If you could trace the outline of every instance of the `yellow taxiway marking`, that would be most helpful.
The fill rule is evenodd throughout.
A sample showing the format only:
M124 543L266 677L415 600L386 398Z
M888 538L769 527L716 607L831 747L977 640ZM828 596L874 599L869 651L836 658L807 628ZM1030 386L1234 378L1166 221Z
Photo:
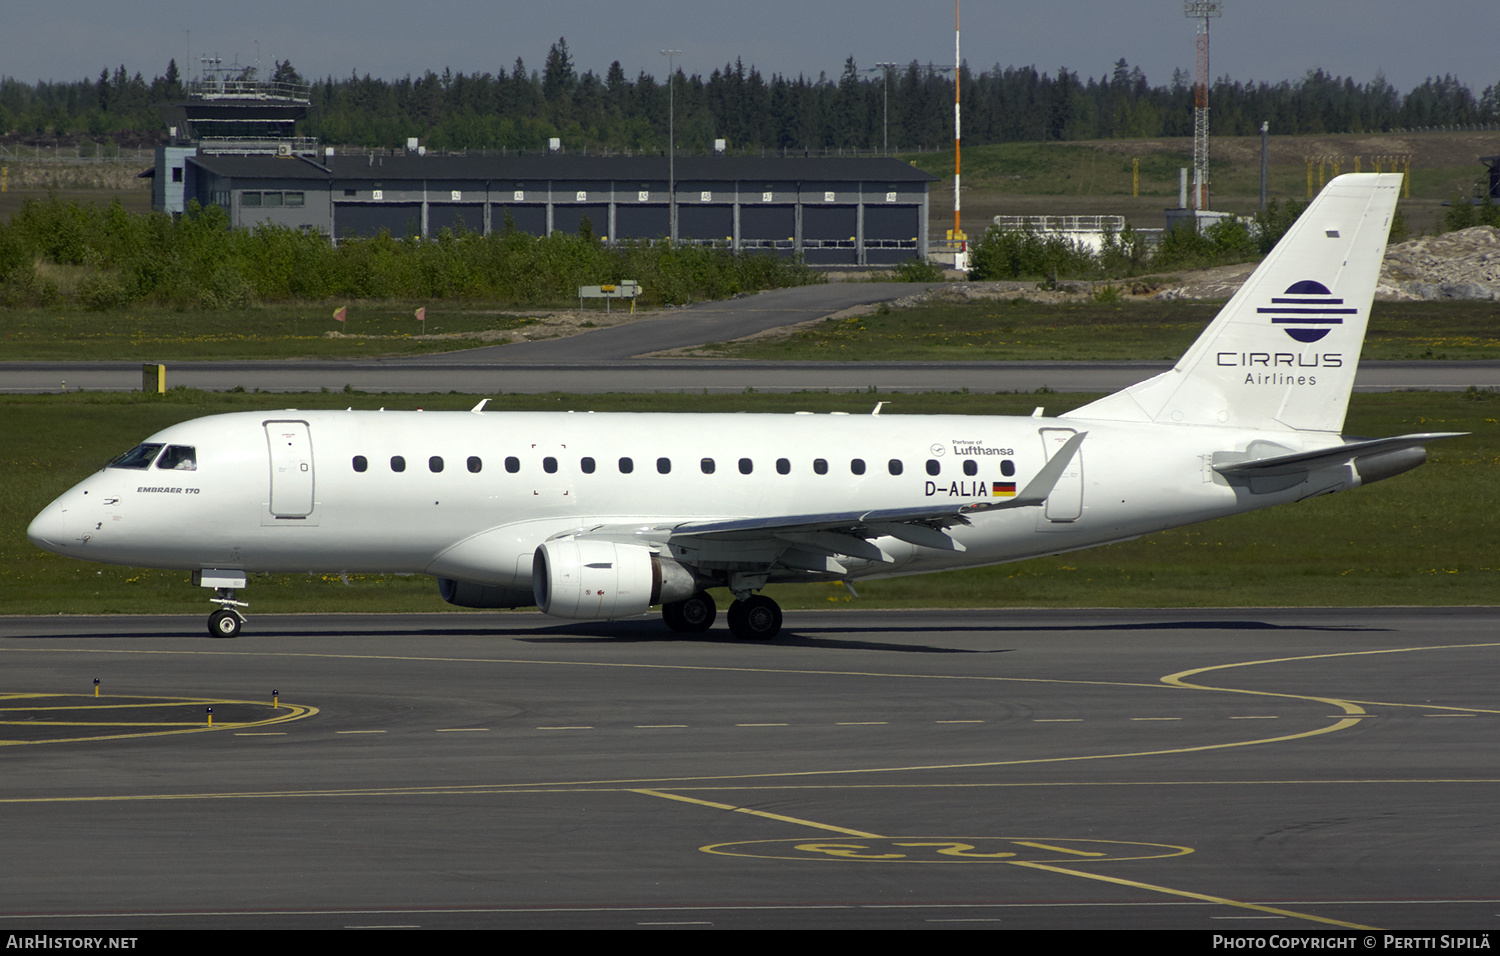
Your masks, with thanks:
M478 732L488 732L490 728L480 728L470 727L468 728L439 728L435 729L435 733L455 733Z
M653 789L640 789L633 791L646 795L721 810L746 814L772 820L838 833L849 836L873 839L879 839L877 834L831 825L757 809L716 802Z
M1235 900L1223 897L1089 872L1045 863L1020 860L1000 860L1001 863L1134 888L1167 895L1213 903L1268 914L1354 929L1368 930L1372 927L1294 911ZM636 793L726 811L747 814L771 820L872 840L888 839L877 834L757 809L701 799L655 789L639 789ZM1045 850L1087 854L1033 841L1024 843Z
M0 726L25 726L31 728L95 728L103 732L37 739L0 739L0 747L127 739L266 727L314 715L320 711L315 707L283 703L270 717L258 720L223 720L211 725L204 719L182 720L42 720L32 721L0 719ZM38 712L115 711L145 709L247 706L263 710L269 709L264 702L200 697L177 698L153 696L120 695L102 698L88 697L75 705L59 704L12 706L0 708L0 716ZM0 699L8 702L64 699L82 695L25 692L0 695Z

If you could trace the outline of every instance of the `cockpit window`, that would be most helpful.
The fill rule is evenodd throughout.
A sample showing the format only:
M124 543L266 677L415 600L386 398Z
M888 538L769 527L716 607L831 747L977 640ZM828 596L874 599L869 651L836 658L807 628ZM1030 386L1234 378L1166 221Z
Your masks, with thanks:
M169 445L158 461L156 467L160 469L183 471L196 471L196 455L194 446Z
M148 468L161 450L163 445L159 443L144 443L139 445L108 463L106 467L127 469L144 470Z

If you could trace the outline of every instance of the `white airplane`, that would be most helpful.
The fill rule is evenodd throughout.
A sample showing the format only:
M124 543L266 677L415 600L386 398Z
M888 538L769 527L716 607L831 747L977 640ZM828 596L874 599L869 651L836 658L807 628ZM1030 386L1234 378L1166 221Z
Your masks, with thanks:
M1058 417L880 416L818 415L515 413L378 411L244 412L207 417L164 428L58 498L31 522L27 537L40 548L85 560L191 571L194 583L215 589L209 634L234 638L245 621L237 595L251 572L387 572L432 574L447 602L470 608L538 607L557 617L595 621L640 615L657 604L671 629L701 632L717 617L712 587L730 591L729 628L739 639L771 639L781 630L781 610L759 591L769 583L851 581L1008 562L1131 539L1149 532L1349 489L1407 471L1425 461L1424 443L1456 433L1422 433L1382 439L1345 439L1342 428L1400 180L1394 173L1334 178L1172 370Z

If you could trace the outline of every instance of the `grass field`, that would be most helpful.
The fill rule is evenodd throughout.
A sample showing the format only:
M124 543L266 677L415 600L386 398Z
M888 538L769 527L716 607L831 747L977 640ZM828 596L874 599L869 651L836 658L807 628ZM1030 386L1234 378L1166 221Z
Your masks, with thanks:
M0 361L136 360L149 361L359 357L423 354L504 343L508 333L539 321L529 313L508 311L490 302L427 307L425 324L417 322L412 315L420 303L384 302L353 304L344 323L333 320L331 305L271 305L229 310L180 310L159 306L136 306L116 311L93 312L76 308L0 310ZM455 339L441 337L452 333L493 333L498 339Z
M843 361L1176 360L1214 317L1221 303L1186 301L1069 302L1049 305L1016 299L951 302L939 300L904 309L879 308L867 315L826 321L782 336L711 346L704 354L742 359ZM1376 303L1362 352L1365 359L1500 359L1500 334L1493 302Z
M840 585L771 588L785 607L1048 606L1108 607L1500 604L1500 522L1494 504L1500 473L1500 393L1472 392L1355 395L1346 432L1359 435L1391 435L1417 431L1470 431L1471 436L1432 444L1428 465L1370 488L1154 535L1121 545L984 569L860 584L857 602ZM210 610L202 590L190 586L186 573L87 564L40 552L24 539L25 524L54 496L148 434L177 421L218 412L263 408L378 407L469 408L477 396L208 393L174 390L167 395L83 394L0 398L7 439L1 455L9 478L0 487L0 610L6 613L204 613ZM430 578L355 574L347 584L331 569L322 575L256 575L244 595L254 613L309 611L409 612L447 610ZM499 396L488 406L495 410L833 411L868 413L872 397L803 392L792 395ZM1039 401L1055 413L1088 401L1091 396L927 394L901 396L900 413L1028 414Z
M184 311L143 306L115 313L27 309L0 311L0 361L55 361L127 360L151 361L368 357L424 354L498 344L539 321L535 316L483 304L428 308L426 336L409 303L378 303L351 307L347 324L339 326L326 306L269 306L230 311ZM709 346L704 354L747 360L1162 360L1177 358L1218 311L1218 302L1141 300L1049 304L1016 299L929 303L906 309L879 308L869 315L825 322L784 336ZM1500 359L1500 329L1495 326L1493 303L1486 302L1376 303L1363 354L1366 359ZM489 332L498 338L444 339L441 334Z

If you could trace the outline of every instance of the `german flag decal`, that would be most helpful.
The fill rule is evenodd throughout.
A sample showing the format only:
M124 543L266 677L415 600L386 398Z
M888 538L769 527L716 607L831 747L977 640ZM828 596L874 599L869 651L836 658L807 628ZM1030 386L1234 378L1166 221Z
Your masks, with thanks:
M1012 497L1016 495L1016 482L998 482L993 482L993 497Z

